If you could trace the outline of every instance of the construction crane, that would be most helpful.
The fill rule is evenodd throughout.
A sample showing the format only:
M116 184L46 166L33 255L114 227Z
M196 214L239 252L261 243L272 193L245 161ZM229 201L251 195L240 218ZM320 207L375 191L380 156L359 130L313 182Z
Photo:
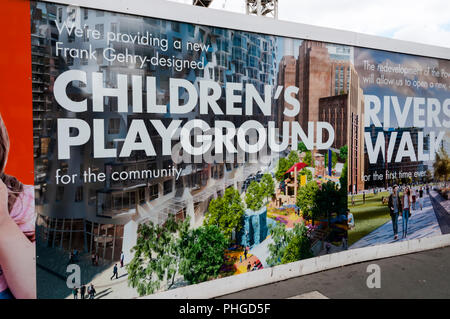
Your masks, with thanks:
M266 16L270 16L274 18L274 19L278 19L278 0L244 0L246 5L246 14L249 15ZM213 0L192 0L193 5L205 7L209 7Z

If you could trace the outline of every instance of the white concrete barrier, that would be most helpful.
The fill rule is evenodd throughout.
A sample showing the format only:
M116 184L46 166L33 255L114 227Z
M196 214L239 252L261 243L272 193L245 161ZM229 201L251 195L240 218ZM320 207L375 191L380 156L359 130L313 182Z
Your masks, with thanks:
M251 272L214 280L166 291L143 297L141 298L165 298L190 299L211 298L220 296L246 289L305 275L351 264L390 257L450 246L450 234L432 237L416 239L394 243L354 249L332 254L321 256L286 264Z

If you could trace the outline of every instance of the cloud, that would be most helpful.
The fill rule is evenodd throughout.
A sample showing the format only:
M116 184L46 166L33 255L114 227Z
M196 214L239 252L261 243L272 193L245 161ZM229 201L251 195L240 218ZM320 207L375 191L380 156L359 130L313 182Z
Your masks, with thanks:
M391 37L399 39L435 45L450 47L450 1L444 0L413 1L409 0L382 0L372 1L350 0L300 0L279 0L279 19L363 33L368 34ZM210 8L221 9L245 14L245 0L214 0ZM171 0L186 3L192 3L192 0Z
M429 25L410 25L402 27L393 33L392 38L424 43L439 46L450 47L450 28L446 28L442 26L435 24Z

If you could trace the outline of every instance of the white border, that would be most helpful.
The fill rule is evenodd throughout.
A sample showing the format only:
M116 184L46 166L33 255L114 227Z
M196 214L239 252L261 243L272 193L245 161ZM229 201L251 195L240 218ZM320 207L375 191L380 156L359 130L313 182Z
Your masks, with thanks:
M161 299L166 298L189 299L204 299L217 297L229 294L235 292L268 284L288 279L348 265L363 262L391 257L450 246L450 234L424 238L416 239L349 250L299 261L251 272L213 280L197 284L166 291L143 297L141 299Z
M99 9L103 10L170 20L246 31L309 40L313 40L395 52L450 60L450 48L422 44L418 43L375 36L352 32L272 19L264 17L250 16L219 10L188 5L165 0L46 0L38 0L41 1Z

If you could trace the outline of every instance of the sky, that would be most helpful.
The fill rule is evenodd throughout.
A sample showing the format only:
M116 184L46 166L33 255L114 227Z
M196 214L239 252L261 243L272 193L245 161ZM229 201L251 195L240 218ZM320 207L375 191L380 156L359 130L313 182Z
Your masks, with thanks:
M425 1L411 0L319 0L279 0L279 20L284 20L368 34L446 47L450 47L450 0L429 0ZM245 0L214 0L210 8L225 10L240 13L245 13ZM192 3L192 0L167 0L183 3Z

